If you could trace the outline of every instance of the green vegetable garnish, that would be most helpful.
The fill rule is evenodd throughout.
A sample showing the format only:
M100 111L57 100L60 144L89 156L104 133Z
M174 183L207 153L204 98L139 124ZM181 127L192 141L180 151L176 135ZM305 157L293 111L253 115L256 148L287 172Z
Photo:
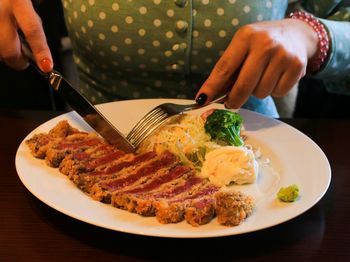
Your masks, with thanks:
M287 187L282 187L277 194L278 199L279 199L284 202L293 202L298 198L299 194L299 189L297 185L295 184L294 184Z
M243 121L243 118L237 113L226 110L221 110L219 109L214 111L211 115L209 115L205 123L205 131L210 135L213 140L222 141L229 145L240 146L244 144L244 142L240 135L240 132Z

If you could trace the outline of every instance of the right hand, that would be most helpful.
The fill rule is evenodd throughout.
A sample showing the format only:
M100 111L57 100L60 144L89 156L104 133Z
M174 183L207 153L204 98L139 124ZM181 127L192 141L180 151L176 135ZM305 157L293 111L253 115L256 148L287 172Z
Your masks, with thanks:
M318 47L318 39L317 34L310 25L298 19L285 19L277 21L267 21L254 23L241 27L234 36L231 42L221 57L216 64L210 75L197 93L196 100L203 104L211 101L216 97L223 94L228 93L228 98L225 102L225 107L238 109L248 100L250 95L254 96L261 99L271 95L275 97L280 97L288 93L299 80L305 75L308 62L316 55Z
M31 0L1 0L0 5L0 22L1 34L2 34L0 42L0 61L4 62L11 67L18 70L24 70L28 65L28 59L23 54L21 50L21 45L17 29L22 31L33 53L37 66L44 72L50 72L53 68L53 60L46 39L40 18L34 10Z

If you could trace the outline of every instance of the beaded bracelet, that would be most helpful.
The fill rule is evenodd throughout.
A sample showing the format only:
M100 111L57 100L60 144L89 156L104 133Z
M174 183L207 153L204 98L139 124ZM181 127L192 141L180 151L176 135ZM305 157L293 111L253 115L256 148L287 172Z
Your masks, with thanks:
M319 70L327 58L329 50L329 37L324 25L314 16L311 14L305 12L299 11L297 11L290 14L289 17L293 19L298 19L303 21L310 25L317 34L318 38L318 47L317 52L313 59L312 60L308 62L307 69L307 73L313 73Z

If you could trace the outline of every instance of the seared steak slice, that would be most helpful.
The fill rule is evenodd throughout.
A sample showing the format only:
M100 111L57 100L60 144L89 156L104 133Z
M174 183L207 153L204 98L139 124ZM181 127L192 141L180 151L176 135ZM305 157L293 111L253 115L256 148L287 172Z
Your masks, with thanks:
M90 163L93 163L99 159L106 156L114 153L115 152L119 152L124 155L124 152L120 151L109 145L103 144L98 146L86 149L85 151L68 154L61 162L59 166L60 172L70 177L76 174L84 172L88 172Z
M56 143L51 143L50 148L47 150L45 159L48 165L54 167L58 167L62 160L69 154L80 152L82 152L89 148L99 146L104 142L100 138L96 136L96 134L79 133L75 133L66 137L66 138L61 140Z
M123 176L119 176L116 178L106 180L96 183L91 189L90 195L95 199L100 200L104 202L110 203L111 199L112 193L124 190L131 187L135 185L137 186L145 183L154 176L157 176L166 171L176 164L177 158L172 154L166 151L153 161L149 162L142 167L134 171Z
M187 222L193 226L197 226L209 223L215 215L216 213L216 204L215 199L211 196L194 199L191 203L185 210L184 217Z
M207 180L196 176L194 170L188 167L177 166L162 177L157 177L162 183L161 183L155 187L153 184L157 184L156 179L154 179L143 188L139 187L118 193L112 195L112 205L145 216L156 216L159 222L164 223L174 223L182 221L187 210L190 207L198 200L208 196L212 198L213 194L219 190L219 187L209 183ZM199 217L197 220L202 222L209 221L208 218L213 216L212 214L213 206L203 211L201 217L201 221Z
M86 173L77 174L74 178L73 181L79 188L88 193L90 193L91 189L95 184L99 182L108 181L115 178L128 175L128 174L136 171L145 165L149 162L154 160L158 155L154 152L147 152L147 153L136 155L130 154L126 154L122 157L105 164L101 166L96 167L94 171Z
M49 131L49 133L42 133L34 135L33 137L27 140L26 139L26 143L30 149L33 156L43 159L46 157L46 153L47 151L51 146L51 144L56 143L69 135L80 132L77 129L73 128L69 125L67 121L60 121L54 128Z
M164 191L168 190L176 185L183 183L190 176L194 176L193 171L191 168L184 166L175 166L173 169L167 170L162 174L154 176L145 183L120 192L114 192L112 195L112 199L111 203L116 207L120 208L145 216L151 216L155 215L155 208L153 204L153 199L152 194L157 192Z
M176 223L182 221L185 217L187 210L193 206L195 207L195 203L203 198L213 199L214 195L220 188L204 180L201 184L193 189L193 190L181 195L171 199L161 199L154 202L156 210L156 216L157 220L161 223ZM212 217L212 208L215 206L212 206L202 211L202 213L198 215L197 221L209 221L204 217ZM216 202L214 201L209 201L208 199L208 204ZM192 222L188 214L188 222Z
M112 151L101 146L94 151L93 150L94 148L86 150L86 151L73 154L67 156L61 163L59 167L60 171L68 176L71 180L75 181L80 174L85 173L96 171L103 168L112 162L115 162L127 155L124 152L119 150L114 150Z

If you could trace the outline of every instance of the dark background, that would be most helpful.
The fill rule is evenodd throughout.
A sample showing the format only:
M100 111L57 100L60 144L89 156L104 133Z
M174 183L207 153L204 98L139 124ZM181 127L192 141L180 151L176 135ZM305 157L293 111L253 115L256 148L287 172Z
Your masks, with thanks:
M23 71L15 71L0 62L0 73L1 79L0 83L1 93L0 108L47 110L64 110L66 107L65 103L50 90L45 80L31 67ZM341 118L346 119L350 118L350 96L333 94L328 93L320 80L308 79L305 78L300 81L298 94L295 111L293 117L298 118ZM67 32L65 26L63 16L63 12L60 0L42 1L38 0L33 2L36 10L43 21L43 25L52 54L54 59L55 69L63 73L71 70L72 59L68 59L72 51L62 50L61 38L67 36Z

